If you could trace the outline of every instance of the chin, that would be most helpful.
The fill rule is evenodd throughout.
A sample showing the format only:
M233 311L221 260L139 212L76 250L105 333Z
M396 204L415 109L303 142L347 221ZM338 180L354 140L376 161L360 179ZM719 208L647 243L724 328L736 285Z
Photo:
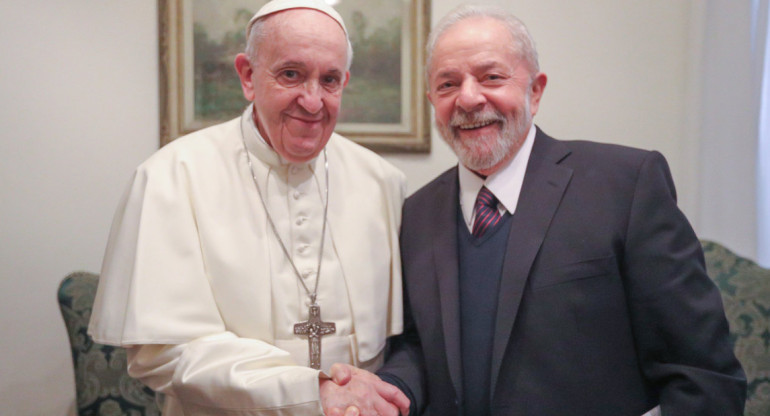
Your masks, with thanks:
M475 155L471 156L469 155L465 155L461 157L458 157L463 165L469 169L477 172L480 171L485 171L497 165L502 159L498 160L498 158L492 158L488 155L479 156Z
M291 162L306 162L314 158L319 154L323 147L318 147L314 146L309 148L303 147L299 147L292 149L285 149L286 154L282 155L285 159Z

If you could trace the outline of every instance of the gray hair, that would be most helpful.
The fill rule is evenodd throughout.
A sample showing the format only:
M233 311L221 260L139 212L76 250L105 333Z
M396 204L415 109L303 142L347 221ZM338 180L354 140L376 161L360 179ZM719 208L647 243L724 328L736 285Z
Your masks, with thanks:
M268 37L268 34L264 26L267 18L272 15L268 15L255 21L250 28L250 33L247 34L247 41L245 53L250 61L254 66L258 52L258 45ZM347 43L347 52L346 71L349 71L352 63L353 55L352 45L348 36L347 32L344 30Z
M538 56L534 41L523 22L510 13L498 7L477 5L461 5L442 18L433 29L428 38L426 46L426 81L431 67L433 51L439 38L450 28L463 20L471 18L491 18L500 21L508 30L514 41L513 46L519 54L529 65L532 76L539 72Z

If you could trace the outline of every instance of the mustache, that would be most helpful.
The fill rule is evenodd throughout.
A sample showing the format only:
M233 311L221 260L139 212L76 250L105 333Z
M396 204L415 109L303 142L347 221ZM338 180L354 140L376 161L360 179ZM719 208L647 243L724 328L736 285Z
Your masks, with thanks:
M471 125L482 124L490 124L496 122L506 123L506 119L503 114L498 111L489 109L485 110L470 112L465 112L461 110L455 110L450 120L449 125L454 128Z

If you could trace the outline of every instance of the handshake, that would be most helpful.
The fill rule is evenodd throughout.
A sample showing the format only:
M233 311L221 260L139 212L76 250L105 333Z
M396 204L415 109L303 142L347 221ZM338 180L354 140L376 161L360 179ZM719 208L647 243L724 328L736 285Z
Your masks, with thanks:
M407 416L409 412L410 400L396 387L383 381L376 374L345 364L336 363L330 369L330 379L322 379L319 384L322 407L326 416L395 416L402 415Z

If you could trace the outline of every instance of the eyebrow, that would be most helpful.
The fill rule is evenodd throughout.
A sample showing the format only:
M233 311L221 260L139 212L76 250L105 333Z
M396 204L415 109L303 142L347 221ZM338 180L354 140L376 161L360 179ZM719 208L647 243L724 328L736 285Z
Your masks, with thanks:
M299 61L284 61L279 64L275 65L274 68L277 69L288 67L293 67L306 68L306 66L303 62Z
M341 77L343 74L343 72L337 69L333 69L329 71L328 71L327 75L328 74Z
M500 62L496 61L487 61L477 65L474 65L471 69L471 73L484 72L501 66ZM436 76L436 78L444 78L451 77L461 72L457 69L448 69L440 72Z
M447 78L459 73L459 71L454 69L450 70L444 70L436 74L435 78Z
M488 61L476 66L473 68L473 72L480 71L487 71L494 68L499 67L502 65L497 61Z

